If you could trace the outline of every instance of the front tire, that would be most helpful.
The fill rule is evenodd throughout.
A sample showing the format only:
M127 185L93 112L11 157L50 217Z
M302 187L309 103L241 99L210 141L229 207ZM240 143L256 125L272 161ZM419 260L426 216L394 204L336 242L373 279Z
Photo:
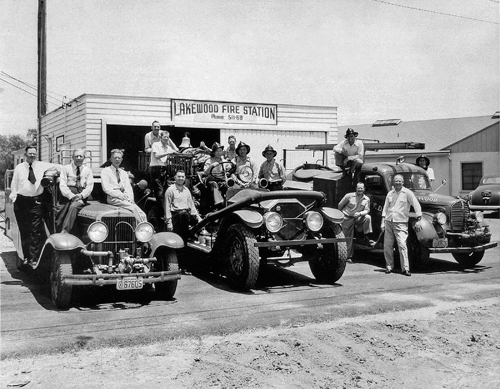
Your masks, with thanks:
M224 240L226 243L223 248L223 257L225 262L225 266L227 270L227 276L232 287L239 290L248 290L255 286L259 272L260 261L258 249L254 245L256 241L255 234L245 226L240 224L233 224L228 230Z
M324 283L333 284L341 278L345 270L347 258L347 242L338 242L336 243L324 245L323 250L315 250L315 252L308 254L312 256L309 260L309 265L312 273L319 282ZM324 237L344 238L345 236L340 225L334 224L328 227Z
M178 271L179 269L176 252L172 249L166 248L162 248L155 253L157 260L154 267L155 271ZM158 296L161 300L171 300L175 294L177 286L178 280L172 280L170 281L160 282L156 282L155 285L156 292Z
M52 265L50 274L51 296L53 304L60 309L65 309L69 308L72 294L72 285L68 285L65 281L65 277L73 274L73 272L70 253L62 252L54 250L52 257Z
M480 252L464 253L452 253L453 256L456 261L464 268L474 268L482 259L484 255L484 251Z
M419 243L417 236L414 233L410 232L407 242L408 255L410 264L410 269L415 270L421 270L425 269L428 265L430 258L430 252L428 248Z

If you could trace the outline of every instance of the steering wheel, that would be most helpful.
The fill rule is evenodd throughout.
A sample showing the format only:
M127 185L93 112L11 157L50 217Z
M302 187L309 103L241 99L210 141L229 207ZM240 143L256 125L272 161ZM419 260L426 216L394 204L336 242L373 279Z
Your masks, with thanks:
M232 174L233 174L236 169L236 165L233 162L229 161L224 161L220 162L216 165L211 166L209 170L207 175L214 178L219 179L224 179L228 176ZM222 171L213 172L214 168L221 169Z

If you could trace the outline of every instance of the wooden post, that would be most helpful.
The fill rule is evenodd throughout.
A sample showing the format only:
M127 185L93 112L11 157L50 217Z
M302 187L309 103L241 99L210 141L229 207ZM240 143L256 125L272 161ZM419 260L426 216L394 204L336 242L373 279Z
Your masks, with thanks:
M38 86L37 91L38 103L37 107L38 119L38 133L37 140L38 156L41 160L41 122L42 116L46 114L47 97L46 88L46 0L39 0L38 3Z

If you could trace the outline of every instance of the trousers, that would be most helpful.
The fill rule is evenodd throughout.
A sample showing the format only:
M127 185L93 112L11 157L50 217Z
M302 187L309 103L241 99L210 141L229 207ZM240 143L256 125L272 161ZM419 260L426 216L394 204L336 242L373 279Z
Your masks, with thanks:
M409 262L407 246L408 230L408 222L394 222L385 220L384 248L384 255L387 269L393 269L394 265L394 241L396 240L398 246L401 264L401 269L409 271Z
M36 262L40 255L44 238L44 229L43 222L41 196L32 197L20 195L18 194L15 202L14 203L14 210L20 233L24 258L31 262Z
M128 201L119 199L115 197L107 196L107 203L113 205L126 209L132 212L138 223L143 222L147 220L146 214L134 203L132 203Z
M57 215L56 220L56 230L59 231L71 232L77 217L78 213L85 205L85 201L72 201L63 196L62 196L59 203ZM67 187L75 194L80 193L76 187Z
M357 227L358 231L362 230L365 235L371 233L372 233L371 216L369 215L365 215L357 218L353 217L346 217L342 223L342 227L345 237L354 237L354 228ZM352 259L354 252L353 243L353 239L347 240L347 257Z

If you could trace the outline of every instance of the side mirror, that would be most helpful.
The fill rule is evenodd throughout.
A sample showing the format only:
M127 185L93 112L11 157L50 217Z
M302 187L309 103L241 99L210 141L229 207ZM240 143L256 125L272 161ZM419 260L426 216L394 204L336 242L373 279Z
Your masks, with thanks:
M442 181L442 185L446 185L447 181L448 180L444 179Z

